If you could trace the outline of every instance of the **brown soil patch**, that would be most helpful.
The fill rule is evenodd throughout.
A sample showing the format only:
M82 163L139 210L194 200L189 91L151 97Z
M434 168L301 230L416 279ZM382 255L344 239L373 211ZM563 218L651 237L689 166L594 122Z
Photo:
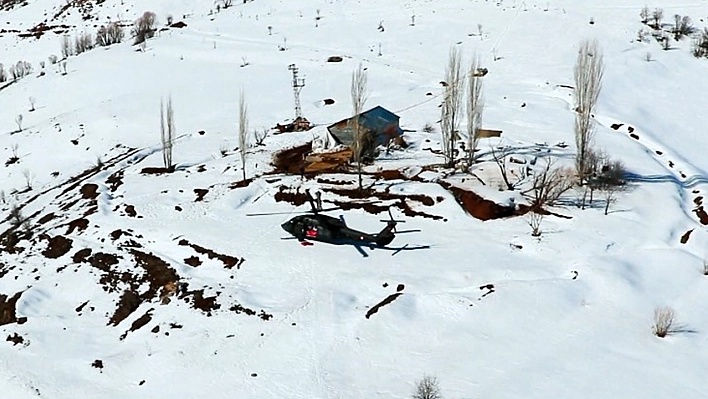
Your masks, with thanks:
M701 196L699 196L694 199L694 204L698 205L696 206L701 206L703 201L703 197Z
M182 21L178 21L170 25L171 28L176 28L180 29L186 27L187 27L187 25L186 23Z
M698 208L694 210L700 221L702 225L708 225L708 213L705 211L703 206L699 206Z
M24 338L15 332L14 335L8 335L6 339L6 341L11 342L13 342L13 346L24 343Z
M141 296L146 299L151 299L156 297L160 289L167 284L179 281L180 277L175 270L170 267L168 263L151 253L145 253L134 249L129 251L133 256L138 266L144 269L146 273L140 280L140 282L149 282L149 289Z
M624 125L621 123L615 123L610 126L612 130L617 130L622 126Z
M98 196L98 186L97 184L89 183L81 187L80 191L83 199L96 199Z
M132 323L130 328L125 333L120 336L120 340L123 341L129 332L133 332L139 329L149 323L152 319L152 315L151 313L155 308L151 308L143 315L137 319Z
M249 178L251 179L242 180L237 182L232 183L230 186L231 189L241 188L246 187L251 183L253 182L253 178Z
M292 204L298 206L302 205L308 202L308 197L306 193L301 193L298 187L294 193L290 191L288 187L284 185L281 185L278 190L278 191L274 196L275 202L287 202Z
M382 301L377 304L367 311L365 318L368 319L374 314L378 312L380 308L388 304L389 304L399 297L399 296L403 294L402 292L399 292L392 294L387 297Z
M116 240L120 238L120 237L124 235L128 236L132 236L133 235L128 232L124 231L120 229L117 229L110 233L111 238L115 241Z
M125 207L125 211L128 216L131 217L136 217L137 215L134 205L126 205Z
M396 201L392 206L398 208L406 215L412 217L419 216L436 220L442 220L442 216L428 214L411 208L408 200L416 201L426 206L431 206L435 204L435 200L425 195L417 194L408 195L396 194L391 193L387 190L382 192L369 189L360 191L356 188L351 189L329 188L323 190L354 199L362 199L375 198L379 200L391 200ZM336 201L331 201L335 204L343 209L363 209L369 213L376 214L387 211L390 207L377 205L372 203L363 203L359 202L347 203Z
M633 133L630 133L630 137L636 140L639 140L639 136Z
M5 162L5 166L9 166L13 164L17 163L21 160L19 159L21 158L15 156L11 157Z
M203 255L207 255L211 259L218 259L224 264L225 268L230 269L236 266L238 270L245 260L244 258L239 259L235 257L218 253L214 251L189 242L187 239L181 239L178 244L181 246L188 246L198 253ZM197 257L192 257L196 259L197 264L193 265L190 263L186 263L196 267L202 263ZM190 257L184 261L187 262Z
M38 220L38 224L45 224L55 218L55 214L54 213L50 213L46 215L45 215L41 218Z
M631 133L635 130L632 126L628 126L628 128L627 128L629 133Z
M324 105L333 105L335 102L335 100L330 98L328 98L323 100Z
M196 256L190 256L192 257L186 258L184 260L185 264L186 264L193 267L197 267L201 265L202 263L202 261Z
M54 237L49 238L46 234L39 238L48 239L48 246L42 253L46 258L55 259L61 257L67 253L71 250L73 241L71 239L58 235Z
M147 167L142 169L140 173L142 174L146 174L151 175L149 174L158 175L162 174L173 173L175 170L175 166L173 166L169 168L159 167Z
M220 308L222 306L216 302L217 296L205 297L203 290L195 290L186 292L179 297L187 302L191 302L192 307L199 310L203 311L207 316L212 316L211 312Z
M89 221L87 219L83 218L79 218L79 219L74 220L69 223L68 228L66 234L70 234L75 230L77 230L77 232L81 232L85 230L88 226L89 225Z
M126 290L119 300L117 308L113 315L110 319L108 324L111 325L116 326L131 314L139 307L142 302L138 294L131 290Z
M102 360L98 359L93 362L92 362L91 366L98 369L103 369L104 366Z
M198 188L193 190L197 197L196 196L195 202L203 201L204 198L209 191L208 189L200 189Z
M481 297L482 298L483 298L495 292L495 289L493 284L485 284L487 285L480 286L479 288L480 290L484 290L488 291L484 293Z
M85 248L78 251L73 255L72 260L75 263L81 263L85 261L87 257L91 255L92 251L93 250L89 248Z
M21 253L26 249L18 245L23 239L27 239L31 238L31 234L28 232L19 232L13 229L9 229L0 235L0 246L2 247L2 251L11 254L16 254Z
M122 170L114 173L110 176L107 178L105 182L111 192L115 192L123 183L124 172Z
M85 301L85 302L78 306L75 310L77 313L81 313L85 307L89 302L90 301Z
M343 57L339 56L330 56L329 58L328 56L327 62L341 62L343 61Z
M284 173L303 174L305 169L305 156L312 151L312 142L307 143L296 147L286 149L276 154L275 154L273 162L277 172Z
M694 229L692 229L683 234L680 240L680 241L682 244L686 244L688 241L690 237L690 236Z
M0 294L0 326L13 323L23 324L27 321L27 317L16 318L16 304L23 292L23 291L15 294L14 296L10 298L6 295Z
M659 150L657 150L655 151L657 155L663 155L663 152Z
M521 215L524 212L520 209L518 212L515 207L499 205L492 201L485 199L473 192L456 187L448 183L439 183L445 188L451 192L457 201L467 213L476 218L483 221Z
M235 304L229 308L229 310L238 314L243 313L250 316L254 316L256 315L263 320L266 321L270 320L274 316L271 314L269 314L262 310L258 313L254 310L243 306L239 304Z

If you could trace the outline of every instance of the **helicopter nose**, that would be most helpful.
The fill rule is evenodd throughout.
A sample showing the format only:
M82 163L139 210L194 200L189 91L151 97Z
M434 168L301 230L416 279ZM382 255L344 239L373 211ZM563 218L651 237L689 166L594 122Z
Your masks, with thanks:
M282 224L281 225L282 229L287 232L292 234L293 226L292 222L289 221Z

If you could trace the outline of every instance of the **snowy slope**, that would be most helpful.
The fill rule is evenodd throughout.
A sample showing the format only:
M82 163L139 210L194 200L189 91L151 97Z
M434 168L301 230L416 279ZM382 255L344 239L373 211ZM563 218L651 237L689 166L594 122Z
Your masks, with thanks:
M193 398L405 398L424 374L437 376L445 398L588 398L605 397L700 398L708 396L707 279L702 264L708 257L708 231L694 210L708 191L705 95L708 85L708 61L691 57L689 39L664 52L656 41L636 42L642 1L495 1L252 1L217 12L212 2L108 0L94 7L87 22L75 8L51 20L66 1L32 0L25 6L0 12L0 28L24 31L40 23L69 26L72 36L111 20L132 21L146 10L155 11L162 26L169 14L188 27L163 30L140 51L129 41L68 58L67 76L48 63L39 77L39 61L60 52L60 35L50 32L37 39L6 32L0 36L0 61L7 67L20 59L34 63L35 73L0 90L0 190L4 191L0 232L8 231L10 206L19 203L35 234L14 247L0 244L0 295L20 295L15 312L27 322L0 325L0 393L7 398L150 398L174 396ZM441 84L450 46L460 47L467 61L475 52L486 69L484 126L500 131L522 160L551 158L572 166L574 152L572 83L578 43L596 38L604 51L605 75L596 113L596 145L625 163L632 180L606 216L601 199L584 211L571 204L580 192L569 193L567 206L552 209L563 217L546 216L541 239L532 238L525 217L480 221L469 216L437 181L443 173L423 172L418 180L365 178L377 190L403 196L417 194L433 199L431 205L407 198L410 208L436 218L393 214L421 233L399 235L392 245L427 246L431 249L408 251L369 250L364 258L353 248L318 244L306 248L285 237L279 225L292 216L286 212L308 209L275 199L280 190L322 190L324 202L352 200L336 192L334 181L355 181L355 175L338 174L309 179L273 172L272 153L311 140L325 126L350 115L350 73L362 62L369 75L368 108L379 104L399 114L410 147L382 157L366 170L416 168L442 162L430 149L438 149ZM248 151L246 172L253 181L241 185L242 173L237 136L237 101L242 90L247 100L251 129L263 130L294 118L289 65L295 63L307 80L302 93L303 115L319 126L313 132L273 135ZM481 141L482 162L474 170L488 185L462 173L446 179L500 201L525 201L519 192L498 191L501 181L488 149L499 140ZM144 174L143 168L160 166L159 105L168 95L173 99L178 136L173 154L178 170L170 174ZM668 24L674 14L690 15L697 27L708 26L708 1L689 0L662 4ZM662 340L651 334L653 310L661 305L674 307L681 331ZM353 228L378 232L381 217L357 209L339 212ZM71 247L55 259L48 250L57 236L71 240ZM179 286L166 305L160 299L171 282ZM367 317L377 303L398 292L402 294ZM283 211L287 214L252 219L246 214ZM15 115L23 114L23 131L16 133ZM438 127L435 134L421 132L426 122ZM5 165L16 145L19 162ZM326 62L337 54L342 63ZM131 302L126 291L141 297ZM37 98L31 113L29 97Z

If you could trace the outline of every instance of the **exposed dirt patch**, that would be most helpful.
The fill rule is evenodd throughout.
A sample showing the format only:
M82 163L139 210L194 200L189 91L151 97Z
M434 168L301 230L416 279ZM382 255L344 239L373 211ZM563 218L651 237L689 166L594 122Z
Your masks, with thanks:
M123 183L124 172L121 170L114 173L107 178L105 182L111 192L115 192Z
M235 304L229 308L229 310L238 314L243 313L250 316L257 316L263 320L266 321L270 320L273 316L272 314L269 314L262 310L258 313L254 310L243 306L239 304Z
M132 323L130 328L125 333L120 336L120 340L124 340L129 332L133 332L141 328L147 324L152 320L152 316L151 312L155 309L151 308L143 315L137 319Z
M189 242L189 241L185 239L181 239L178 244L181 246L189 246L195 251L200 254L205 255L211 259L218 259L224 264L225 268L230 269L236 266L239 270L241 265L245 260L244 258L239 259L235 257L218 253L214 251ZM198 264L192 266L198 266L202 262L196 257L195 257ZM187 259L184 260L187 262Z
M27 232L19 231L14 230L16 229L9 229L0 235L0 247L2 248L2 252L5 252L11 254L16 254L21 253L26 249L18 245L22 240L31 238L31 233Z
M27 317L16 318L16 304L19 299L24 291L22 291L17 293L11 298L6 295L0 294L0 326L13 323L23 324L27 321Z
M186 27L187 27L187 25L186 23L182 21L177 21L179 22L175 22L170 25L171 28L176 28L180 29Z
M480 297L483 298L495 292L495 288L493 284L485 284L487 285L480 286L479 289L484 291L485 290L487 291Z
M305 166L305 156L312 151L312 143L308 141L308 143L281 151L274 156L273 165L278 173L304 174Z
M475 193L452 185L448 183L439 183L450 192L451 192L457 201L467 213L476 218L483 221L516 216L526 213L521 208L518 210L514 207L499 205L492 201L483 198Z
M45 224L55 218L55 214L54 213L50 213L46 215L45 215L41 218L38 220L38 224Z
M663 155L663 152L659 150L657 150L655 151L657 155Z
M703 206L699 206L698 208L694 210L700 221L702 225L708 225L708 213L705 211Z
M188 258L185 258L184 260L185 264L189 265L193 267L197 267L201 265L202 263L202 261L196 256L192 256Z
M77 313L81 313L85 307L89 302L90 301L85 301L85 302L78 306L75 310Z
M630 132L630 137L636 140L639 140L639 136L637 134L631 133Z
M9 166L16 163L19 163L20 159L20 158L16 156L12 156L5 162L5 166Z
M72 247L73 240L59 235L50 238L48 235L42 235L40 238L48 240L48 245L46 249L42 253L46 258L55 259L60 257L64 255L70 251Z
M6 339L6 341L11 342L13 342L13 346L24 343L24 338L17 333L15 331L14 335L8 335Z
M681 236L680 242L685 245L688 241L690 237L690 236L694 229L690 229L692 230L689 230Z
M111 238L115 241L124 235L128 236L132 236L132 234L126 231L120 230L122 229L117 229L110 233Z
M386 201L390 200L395 202L392 206L398 208L406 215L410 217L419 216L436 220L442 220L442 216L428 214L411 208L409 201L415 201L427 206L431 206L435 204L435 200L428 196L420 194L407 195L390 193L388 189L384 191L377 191L370 189L358 190L358 188L347 189L341 188L326 188L323 190L342 196L357 200L375 198L379 200ZM387 211L390 207L378 205L371 202L349 202L331 201L335 204L343 209L363 209L369 213L376 214Z
M98 369L102 370L104 366L102 360L98 359L93 362L92 362L91 366Z
M73 255L72 260L75 263L81 263L85 261L87 257L91 255L92 251L93 250L89 248L85 248L78 251Z
M68 225L68 228L66 234L70 234L75 230L77 230L77 232L81 232L88 228L89 223L88 219L83 218L79 218L70 222Z
M126 205L125 207L125 211L128 216L131 217L136 217L137 215L134 205Z
M150 288L141 296L146 299L151 299L157 297L158 292L161 288L169 283L174 283L180 280L180 276L171 268L167 262L151 253L146 253L133 249L129 251L133 256L138 266L144 269L146 273L142 278L140 282L147 282Z
M306 193L300 192L298 187L295 192L292 192L288 186L280 185L278 191L274 196L275 202L287 202L292 204L296 206L302 205L308 202L308 197Z
M367 311L365 318L368 319L374 314L378 312L380 308L386 305L391 303L401 295L403 294L402 292L399 292L392 294L387 297L382 301L377 304Z
M318 179L317 177L317 182L323 184L335 185L339 186L346 185L350 185L356 183L353 181L341 180L337 180L331 179L324 177L319 177Z
M249 179L243 180L236 182L232 183L230 186L231 189L241 188L246 187L252 183L253 181L253 179L251 178Z
M339 56L330 56L329 58L328 56L327 62L337 63L343 61L343 57Z
M205 196L207 195L209 191L208 189L203 189L197 188L193 190L196 195L195 203L196 202L203 201Z
M323 100L324 105L333 105L335 102L335 100L330 98L327 98Z
M617 130L624 125L621 123L615 123L610 126L612 130Z
M205 297L203 290L194 290L183 293L180 297L186 301L184 302L190 303L194 309L202 310L207 316L211 316L211 312L220 308L222 306L216 302L217 296Z
M90 183L82 186L80 190L83 199L96 199L98 196L98 185L96 184Z
M147 167L142 169L140 173L143 174L152 175L156 175L172 173L175 171L175 166L173 166L169 168L159 167Z
M699 196L695 198L693 202L698 206L701 206L703 201L703 197L701 196Z
M108 324L111 325L116 326L126 318L132 314L138 308L142 302L139 295L135 292L131 290L126 290L120 299L118 303L117 308L113 315L110 319Z

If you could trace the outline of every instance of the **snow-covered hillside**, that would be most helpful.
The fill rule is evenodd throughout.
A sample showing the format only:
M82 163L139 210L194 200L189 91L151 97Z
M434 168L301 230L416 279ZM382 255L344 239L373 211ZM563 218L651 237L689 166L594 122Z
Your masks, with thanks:
M0 61L6 69L20 61L29 61L35 70L22 79L0 85L0 398L103 398L407 398L424 375L436 376L444 398L708 398L708 275L708 216L702 206L708 191L707 122L708 60L691 56L691 38L671 42L667 51L653 38L637 42L643 1L501 0L308 0L255 0L218 10L215 3L180 0L31 1L0 10ZM585 210L579 208L580 188L569 191L543 220L541 238L532 237L528 215L482 221L466 213L450 185L475 192L502 205L526 205L530 176L514 191L505 190L490 149L507 145L515 161L508 168L536 172L550 158L559 166L574 165L573 68L580 42L595 38L604 53L605 76L595 114L595 146L626 165L628 182L606 214L601 194ZM369 95L364 109L380 105L398 114L408 147L382 153L365 171L368 198L356 198L356 174L342 172L312 176L282 173L272 163L274 153L321 138L330 124L351 116L350 79L360 63L367 70ZM475 53L484 68L484 127L503 131L501 139L482 139L474 174L442 168L440 121L444 74L451 46L462 51L465 66ZM323 201L349 209L331 212L362 232L379 232L386 207L414 233L397 235L391 249L365 249L365 257L352 247L285 240L280 224L309 207L301 202L304 189L321 192ZM96 48L52 65L50 55L61 59L61 40L118 20L127 26L146 11L156 12L160 31L141 48L128 35L122 44ZM237 134L239 94L245 94L250 128L259 132L294 119L290 64L296 64L306 83L301 94L303 114L317 126L309 132L268 135L260 146L251 138L244 181ZM160 135L160 103L172 98L177 129L173 173L148 173L163 166ZM690 16L697 30L708 26L708 0L647 4L663 8L665 29L670 30L674 14ZM676 311L675 331L663 339L651 334L655 309L665 305ZM281 215L250 217L246 214L283 211ZM167 16L186 27L167 27Z

